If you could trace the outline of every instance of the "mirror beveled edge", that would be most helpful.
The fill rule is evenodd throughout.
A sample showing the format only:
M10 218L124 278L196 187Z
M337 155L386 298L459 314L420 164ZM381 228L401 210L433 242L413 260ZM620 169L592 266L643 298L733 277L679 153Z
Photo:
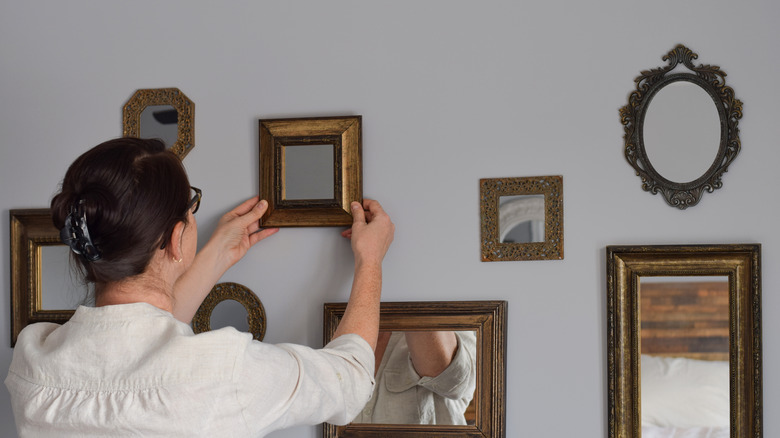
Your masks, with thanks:
M354 201L362 202L362 115L350 116L273 119L259 119L260 141L260 191L261 199L266 199L269 204L267 211L261 220L262 227L271 227L350 226L352 222L350 203ZM283 146L324 144L334 144L334 198L329 200L305 200L287 201L283 200L282 178L286 174L282 151Z
M183 93L177 88L159 88L155 89L138 89L123 107L123 135L127 137L139 137L141 132L140 121L141 114L147 106L160 105L172 105L177 111L178 118L177 127L177 142L169 148L182 160L194 147L194 103Z
M642 71L640 76L635 78L636 90L630 93L627 105L619 109L621 122L624 126L624 155L642 181L642 189L653 194L661 193L667 204L683 210L698 203L705 191L710 193L722 187L722 177L741 150L741 143L739 137L738 121L742 116L742 102L735 97L734 90L725 84L726 73L718 66L701 64L697 66L692 62L699 56L680 43L661 59L668 62L667 66ZM654 95L666 85L677 81L687 81L702 87L717 105L721 128L720 143L716 157L707 171L695 180L683 183L668 180L658 173L649 161L645 148L643 132L644 116ZM669 74L680 64L684 66L691 72Z
M477 332L478 353L477 358L478 375L476 417L475 424L466 426L439 425L352 424L340 427L323 422L324 438L369 437L374 438L401 435L412 438L429 438L432 434L438 437L462 437L505 438L506 372L506 345L507 301L418 301L414 302L380 302L380 330L472 330ZM330 341L346 308L346 303L324 303L324 344Z
M761 289L760 244L716 244L703 245L607 246L607 305L608 425L610 438L641 438L640 374L639 333L640 328L638 290L640 276L683 276L720 275L729 277L730 361L730 438L759 438L763 437L762 408Z
M563 176L546 176L506 178L488 178L480 179L481 245L481 258L483 262L492 261L553 260L563 260ZM543 242L514 243L502 243L500 239L499 218L499 201L501 196L528 195L537 195L544 194L545 226L545 238Z
M249 331L257 341L262 341L265 335L267 322L265 310L259 298L249 289L241 284L230 282L223 282L215 285L203 301L197 310L192 320L192 327L195 334L206 332L211 330L211 317L214 310L218 304L226 300L234 300L241 304L247 312L247 320L249 327Z
M70 319L75 311L70 309L54 310L42 310L42 287L41 283L42 273L42 247L50 245L63 245L60 240L59 232L52 223L51 212L49 208L39 209L10 209L11 249L11 347L14 347L17 338L22 329L29 324L40 322L64 323Z

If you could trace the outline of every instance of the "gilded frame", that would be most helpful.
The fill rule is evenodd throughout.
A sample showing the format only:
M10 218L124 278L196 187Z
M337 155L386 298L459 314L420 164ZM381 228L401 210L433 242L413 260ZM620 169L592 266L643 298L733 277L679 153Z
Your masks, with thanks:
M139 137L141 129L140 124L141 113L147 106L158 105L170 105L176 109L178 117L177 126L177 141L169 148L182 160L194 147L194 103L183 93L177 88L160 88L158 89L140 89L136 91L123 107L123 135L127 137Z
M563 259L563 176L538 176L536 177L494 178L480 179L481 246L481 258L483 262L492 261L553 260ZM544 194L545 238L543 242L515 243L501 243L499 232L499 201L501 196L531 195Z
M347 226L351 226L352 222L350 204L354 201L362 202L362 135L361 131L362 117L357 116L314 118L268 119L259 121L260 139L260 198L268 200L269 206L261 221L263 227ZM327 199L297 200L286 200L284 195L285 177L284 148L292 146L319 145L320 144L332 144L334 148L334 191L333 198Z
M731 438L761 438L763 433L762 416L762 384L760 244L724 244L712 245L607 246L606 250L607 266L607 301L608 425L610 438L641 438L640 373L639 334L640 328L638 289L639 276L729 276L730 362L730 398Z
M63 323L69 320L75 311L70 309L58 310L42 310L42 248L46 246L63 245L60 240L59 232L52 223L51 212L47 207L40 209L10 209L11 259L11 347L13 347L21 330L28 325L39 322Z
M696 205L705 191L710 193L722 187L722 177L741 150L741 143L739 137L738 121L742 116L742 102L735 97L734 90L725 84L726 73L717 66L701 64L697 66L692 62L699 56L684 45L678 45L662 58L669 65L640 72L642 74L635 78L636 90L629 95L628 104L619 110L621 122L624 126L625 157L642 181L642 189L653 194L661 193L668 205L681 209ZM716 157L708 169L697 179L687 182L677 182L669 180L657 172L648 158L645 147L643 130L645 115L652 99L664 86L679 81L686 81L699 86L711 97L717 109L720 122L720 143ZM689 70L682 73L670 73L680 64Z
M450 301L446 302L382 302L380 308L380 330L475 330L477 334L477 371L478 375L476 421L474 425L463 426L427 425L354 424L340 426L324 423L324 438L343 438L350 437L373 438L402 435L409 438L451 437L505 438L506 406L506 347L507 301ZM331 340L346 307L346 303L325 303L324 308L324 344Z
M247 320L249 327L249 331L257 341L262 341L266 331L266 314L261 301L251 290L240 284L229 282L216 284L201 304L195 314L192 321L192 325L194 333L203 333L211 330L211 316L213 311L220 302L227 300L234 300L240 303L247 311Z

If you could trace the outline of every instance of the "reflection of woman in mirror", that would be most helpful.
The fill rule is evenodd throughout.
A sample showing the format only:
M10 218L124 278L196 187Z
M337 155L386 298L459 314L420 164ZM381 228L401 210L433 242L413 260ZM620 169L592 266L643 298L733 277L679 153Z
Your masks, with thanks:
M476 333L471 331L423 331L383 332L379 336L376 352L376 384L372 398L354 422L361 423L411 424L466 425L464 414L474 394L476 383Z
M354 223L343 235L350 238L355 260L355 275L348 305L333 341L320 350L293 344L272 345L252 340L252 335L228 328L195 335L188 323L216 281L255 244L279 230L258 228L268 203L252 197L222 217L211 238L197 254L197 226L194 214L200 205L201 191L192 189L180 160L159 141L124 138L103 143L81 155L68 169L59 194L52 200L52 216L88 282L95 284L96 307L79 307L70 321L62 325L47 323L29 324L19 335L6 383L20 436L262 436L274 430L300 424L349 423L369 399L372 389L375 346L378 330L382 261L393 238L394 226L379 204L369 200L352 204Z

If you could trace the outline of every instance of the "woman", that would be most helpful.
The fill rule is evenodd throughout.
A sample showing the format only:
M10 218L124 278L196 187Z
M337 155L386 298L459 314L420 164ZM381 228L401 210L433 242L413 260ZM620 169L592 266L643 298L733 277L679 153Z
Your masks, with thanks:
M191 188L180 160L158 141L123 138L105 142L83 154L68 169L59 192L52 201L52 216L89 282L94 285L96 307L79 307L70 321L61 326L44 322L26 327L19 336L6 383L10 392L17 428L21 437L114 436L262 436L271 431L298 424L349 423L371 396L381 288L381 262L393 238L394 226L378 202L352 203L353 226L342 234L350 239L355 258L355 276L347 310L332 342L320 350L289 344L270 345L251 340L251 335L227 329L194 335L188 323L214 283L254 245L279 229L260 229L258 223L268 204L253 197L226 214L205 246L197 253L197 227L194 215L201 202L201 191Z

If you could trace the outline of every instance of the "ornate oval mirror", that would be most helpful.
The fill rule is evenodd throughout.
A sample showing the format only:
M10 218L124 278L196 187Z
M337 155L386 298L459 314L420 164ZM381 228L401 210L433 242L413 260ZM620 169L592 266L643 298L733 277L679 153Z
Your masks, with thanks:
M653 194L661 193L668 204L681 209L696 205L705 191L712 192L722 186L721 178L740 151L741 146L738 134L738 121L742 116L742 102L735 98L733 89L725 85L725 73L717 66L692 63L699 56L681 44L662 58L669 65L642 72L636 79L636 90L630 94L628 104L620 109L621 121L624 126L625 156L642 180L642 189Z
M151 138L158 138L182 160L190 150L194 148L194 103L177 88L164 88L160 89L138 89L123 107L123 135L128 137Z
M200 333L228 326L232 326L238 330L251 332L255 340L262 341L266 330L266 317L263 305L260 300L251 290L240 284L227 282L215 285L197 311L192 321L192 325L194 333Z

